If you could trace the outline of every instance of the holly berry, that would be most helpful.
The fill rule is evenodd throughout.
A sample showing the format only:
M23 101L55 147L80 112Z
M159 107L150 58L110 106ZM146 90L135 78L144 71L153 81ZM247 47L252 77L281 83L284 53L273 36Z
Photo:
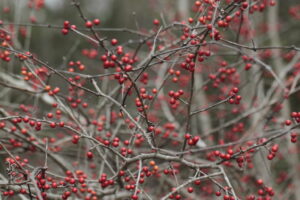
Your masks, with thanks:
M94 25L98 25L102 22L98 19L94 19L93 22Z
M90 21L86 21L85 26L88 28L92 28L93 27L93 23Z

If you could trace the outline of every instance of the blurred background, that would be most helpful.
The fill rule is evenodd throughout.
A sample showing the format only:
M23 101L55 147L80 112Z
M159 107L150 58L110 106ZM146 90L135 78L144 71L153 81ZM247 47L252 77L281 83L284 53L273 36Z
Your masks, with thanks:
M84 31L85 25L77 11L71 0L0 0L0 19L7 29L9 29L13 35L12 39L15 48L24 51L29 51L48 63L58 69L67 70L69 61L76 61L79 59L88 68L84 73L90 74L99 73L99 68L102 67L102 62L98 59L91 59L83 55L85 49L96 49L94 45L88 42L78 35L71 33L66 36L61 33L61 28L66 20L75 25ZM142 39L138 35L123 31L109 30L115 28L126 28L146 33L153 33L153 20L158 19L162 25L167 25L176 22L187 21L188 17L192 17L196 14L191 10L195 1L189 0L79 0L82 9L86 17L91 20L97 18L101 20L101 24L95 28L100 37L110 39L117 38L120 44L130 52L135 50L138 44L128 42ZM279 37L281 45L293 45L300 46L300 39L299 35L300 25L300 2L296 0L286 0L277 2L276 10L258 13L252 16L248 16L251 22L250 25L253 32L248 35L255 34L255 42L257 46L272 46L271 37ZM8 88L0 86L0 107L18 108L20 104L26 104L30 105L35 101L35 97L29 97L19 92L15 92ZM297 154L289 155L286 148L286 153L289 164L283 162L276 166L276 173L286 172L287 168L291 169L290 177L292 177L300 171L295 167L299 165ZM12 61L8 63L0 62L0 73L8 74L15 78L20 72L21 65L12 58ZM295 110L299 111L299 93L292 97L290 103L290 110ZM266 179L271 179L268 174L268 170L262 160L258 160L258 168L262 170L262 176ZM51 85L55 85L67 88L64 81L51 78ZM219 60L215 57L204 64L217 66ZM246 96L252 94L250 90L244 90L243 96L249 102L253 101ZM290 61L288 53L286 57L279 67L283 67ZM145 54L149 52L149 48L143 47L139 55ZM241 39L251 46L251 37ZM270 86L267 80L262 87L262 91ZM276 59L272 60L266 60L267 63L276 65ZM293 185L300 185L298 178L295 178ZM212 117L212 121L219 123L218 117ZM177 116L184 122L185 116ZM251 76L244 75L246 80L246 78L251 80ZM248 25L249 21L245 20L246 27ZM270 31L271 23L274 29ZM44 107L40 102L39 108ZM175 32L180 38L180 33ZM89 99L92 106L93 100ZM279 120L286 119L285 116ZM251 119L247 125L252 123ZM234 184L238 185L240 183L236 182ZM282 186L283 190L287 186ZM289 115L288 110L285 114ZM269 2L263 0L260 2ZM229 34L234 35L231 31ZM101 56L100 52L97 56Z

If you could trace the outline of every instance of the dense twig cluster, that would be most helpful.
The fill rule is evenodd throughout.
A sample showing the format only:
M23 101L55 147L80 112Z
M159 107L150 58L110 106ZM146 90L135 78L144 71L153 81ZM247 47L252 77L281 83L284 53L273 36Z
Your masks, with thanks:
M6 168L0 171L0 187L3 196L31 199L106 199L215 199L220 196L225 200L236 199L270 199L274 196L283 199L297 196L298 176L282 176L278 183L286 182L294 187L289 192L281 193L282 186L271 184L276 172L270 172L270 160L277 158L280 166L283 161L290 171L297 172L298 157L281 156L288 154L292 143L296 143L300 118L300 112L291 112L293 99L298 100L300 69L300 49L297 45L283 46L274 34L264 42L254 30L257 22L254 16L268 11L273 17L277 2L260 0L229 0L225 1L211 0L195 1L192 6L193 16L182 22L174 21L168 24L157 19L153 20L153 27L147 31L124 28L103 28L99 19L90 20L79 1L72 0L73 10L79 15L85 27L65 21L62 26L44 24L15 22L3 19L0 26L1 52L0 87L2 95L0 109L0 148ZM56 66L40 57L38 53L28 52L15 35L11 27L55 29L61 30L62 37L79 37L81 42L90 45L92 49L81 49L75 45L66 55L61 66ZM135 39L121 43L115 38L101 37L104 32L130 33ZM31 7L43 8L43 1L29 1ZM278 147L282 145L288 148L281 154ZM74 56L77 51L83 55L79 58ZM94 63L97 67L89 67L86 63ZM27 34L24 39L33 40ZM27 102L28 97L35 101ZM17 66L11 71L12 64ZM268 43L273 46L261 45ZM288 138L286 143L282 138Z

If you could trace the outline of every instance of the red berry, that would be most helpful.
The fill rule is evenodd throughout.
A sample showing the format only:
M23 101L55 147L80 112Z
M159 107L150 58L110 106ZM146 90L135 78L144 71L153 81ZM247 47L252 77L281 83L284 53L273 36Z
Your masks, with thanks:
M251 63L247 63L245 66L245 70L247 71L248 70L252 67L252 64Z
M277 152L279 148L279 146L280 145L276 144L274 145L273 145L271 150L273 151L271 152Z
M132 71L133 67L130 65L126 65L124 69L127 73L128 72Z
M69 32L69 30L65 28L64 27L61 31L61 32L63 35L67 35Z
M291 138L291 142L294 143L296 143L297 142L297 138Z
M199 7L200 5L201 7L201 2L199 1L195 1L195 6Z
M285 122L285 126L286 125L288 126L292 124L292 121L290 120L286 120Z
M191 193L194 191L193 187L188 187L187 190L190 194Z
M236 87L235 87L231 90L233 91L231 92L238 93L239 89Z
M68 21L64 21L64 28L67 29L69 28L70 24L70 22Z
M93 25L94 24L90 21L86 21L85 25L87 28L91 28Z
M90 152L86 152L88 153L86 154L89 159L93 158L93 153L89 151Z
M111 44L114 45L116 45L118 42L118 40L114 38L114 39L111 40Z
M158 19L154 19L153 22L154 25L159 25L160 23Z
M94 19L93 22L94 25L98 25L102 22L98 19Z
M268 160L273 160L274 156L275 155L271 153L271 155L270 153L267 157Z

